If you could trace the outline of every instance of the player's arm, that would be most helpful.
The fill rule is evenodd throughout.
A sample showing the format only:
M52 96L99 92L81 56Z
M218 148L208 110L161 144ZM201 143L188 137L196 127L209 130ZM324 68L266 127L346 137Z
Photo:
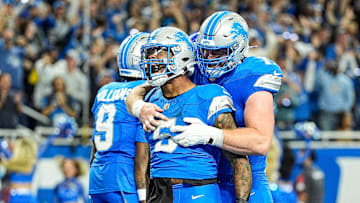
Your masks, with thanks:
M147 130L154 130L156 126L160 125L159 124L155 117L159 119L166 120L167 120L167 117L162 114L163 110L155 104L144 102L145 95L154 87L149 85L150 84L145 83L145 84L135 87L126 98L126 105L128 112L139 119L143 125L143 129L146 131Z
M149 147L148 143L138 142L136 142L136 151L134 172L135 176L135 180L137 188L138 197L140 202L145 203L146 201L146 191L148 186L147 185L146 176L149 159Z
M248 199L251 189L252 184L252 180L251 167L247 157L248 156L235 154L231 152L223 150L222 152L229 162L233 170L233 179L236 192L236 198L243 201ZM219 115L214 124L215 127L225 129L237 129L236 123L232 114L230 113L224 113Z
M270 147L274 130L274 122L273 96L270 92L264 91L260 91L252 94L248 99L245 106L244 115L245 128L240 128L229 130L224 130L224 138L223 149L242 154L246 154L265 155L268 151Z
M246 127L231 129L227 129L221 130L217 128L203 124L189 122L194 118L184 118L184 122L191 124L187 126L175 126L170 129L174 132L182 132L173 138L179 144L186 147L201 144L211 144L221 148L227 151L230 151L237 154L256 155L265 155L270 148L274 127L273 98L272 93L265 91L260 91L254 93L248 98L244 112L244 119Z
M92 143L92 147L90 159L90 166L91 166L93 161L95 157L96 149L95 143L93 141Z

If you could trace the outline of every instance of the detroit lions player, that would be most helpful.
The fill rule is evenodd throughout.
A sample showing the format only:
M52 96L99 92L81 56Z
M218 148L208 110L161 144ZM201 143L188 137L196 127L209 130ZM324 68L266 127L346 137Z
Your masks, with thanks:
M223 148L237 152L249 154L249 160L252 167L253 185L250 195L249 202L272 202L271 195L269 191L268 181L265 172L266 154L270 146L274 128L273 101L273 94L279 90L281 83L281 78L282 74L280 68L273 62L266 58L260 57L245 57L249 48L248 33L248 27L244 19L236 13L224 11L226 12L217 12L207 18L201 26L197 40L198 53L197 57L200 67L200 74L194 75L195 80L201 84L214 83L221 85L232 95L234 101L234 105L237 111L235 116L237 124L240 128L233 130L225 130L221 132L210 131L213 127L195 124L184 127L175 127L174 131L182 131L183 133L174 139L180 144L185 143L186 146L190 146L211 138L222 137L224 138ZM219 173L225 176L230 174L230 167L222 167ZM214 132L210 134L204 134L205 131ZM195 129L199 129L195 132L190 132ZM220 166L227 166L224 163Z
M217 182L218 159L221 153L219 149L224 141L216 139L209 141L210 145L202 145L208 142L189 147L181 147L171 139L177 134L170 132L169 128L175 125L184 125L183 118L192 117L193 122L202 122L221 128L237 128L232 114L233 106L231 98L224 88L213 84L197 86L186 75L193 72L195 61L195 49L189 37L181 30L171 27L163 27L152 32L147 43L142 48L144 67L149 84L153 86L161 86L148 94L148 101L164 108L163 114L170 118L166 121L162 121L153 132L146 132L144 137L137 137L137 142L147 142L150 150L150 174L151 178L150 185L150 197L149 202L196 202L201 203L222 202ZM136 156L145 161L148 157L148 149L138 150ZM146 168L146 162L142 163Z
M137 126L138 120L130 115L127 111L124 102L126 97L133 88L143 83L145 81L132 81L122 83L114 82L104 86L98 92L92 110L95 120L93 138L92 136L93 148L90 162L91 166L90 171L89 193L93 203L102 202L139 202L137 194L134 176L135 138L138 128ZM120 45L117 55L117 60L120 76L124 77L128 80L137 80L143 78L142 72L139 64L141 59L140 48L146 41L148 37L149 33L138 33L128 37Z
M235 118L239 128L230 130L221 130L205 125L197 123L192 123L188 126L177 126L170 128L175 132L183 132L173 138L177 143L186 146L190 146L216 139L223 139L223 143L222 148L236 153L249 154L249 160L252 166L253 184L250 197L248 202L272 202L267 179L265 172L265 166L266 154L270 146L274 128L273 95L280 89L282 73L280 69L275 63L268 59L263 57L246 57L249 48L248 31L248 27L244 19L239 15L232 12L226 11L224 12L216 12L205 20L201 26L197 42L198 52L197 59L200 65L199 71L195 71L193 78L195 82L200 84L215 83L223 86L232 95L236 112ZM151 129L159 123L154 117L161 118L163 115L157 110L162 109L157 106L141 102L141 96L135 95L127 100L128 107L144 124L144 129ZM229 178L225 178L232 173L230 173L229 167L224 167L220 173L225 176L224 181L230 183Z

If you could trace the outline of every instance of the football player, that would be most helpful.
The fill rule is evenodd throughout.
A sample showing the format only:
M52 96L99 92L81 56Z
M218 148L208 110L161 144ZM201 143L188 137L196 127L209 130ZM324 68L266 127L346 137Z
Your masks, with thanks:
M171 132L170 127L177 125L185 125L185 122L206 123L221 132L220 128L237 128L233 115L233 105L231 97L224 88L215 84L197 86L187 77L193 73L195 62L195 48L189 37L181 30L171 27L163 27L152 32L147 43L142 48L144 68L150 86L160 86L150 91L146 100L163 108L163 113L168 119L160 122L154 131L145 133L143 137L137 137L137 141L142 144L137 146L136 159L143 160L135 163L135 170L141 170L143 175L136 179L138 185L138 181L144 181L147 162L143 162L150 157L150 196L148 202L195 202L202 203L221 202L221 197L217 181L219 159L223 142L220 137L205 143L200 143L191 147L183 147L174 142L173 138L177 133ZM236 162L236 157L232 157L232 163ZM192 116L190 120L183 119ZM136 166L139 162L143 166ZM203 145L208 143L212 145Z
M266 161L266 154L271 144L274 128L273 96L280 89L282 73L279 67L272 61L264 57L245 57L249 49L248 27L246 21L236 13L228 11L221 11L213 14L202 23L196 42L199 67L192 76L195 83L200 84L216 83L222 86L232 95L236 110L235 117L238 128L229 130L219 130L211 126L197 123L187 122L191 125L171 127L173 132L183 132L172 139L182 146L190 146L208 142L212 140L223 140L222 149L241 154L248 154L252 170L253 184L248 202L271 202L272 198L269 189L269 184L265 173ZM128 107L134 115L138 116L144 125L144 129L152 129L160 122L153 117L162 118L161 107L141 101L143 91L134 91L134 96L129 98L127 102ZM232 200L225 199L224 202L235 202L235 196L231 184L231 169L225 161L219 172L220 181L227 186L223 188L225 193L231 194ZM246 198L242 195L241 199ZM239 199L236 201L244 201Z
M133 88L143 83L143 73L140 67L140 48L148 39L148 33L138 33L128 37L120 45L117 55L117 62L120 76L125 78L128 82L115 82L105 85L98 92L92 110L95 120L93 138L92 136L93 146L90 162L91 166L90 171L89 192L92 202L96 203L99 202L139 202L134 177L134 160L136 149L135 142L135 138L138 128L138 120L127 112L125 105L125 98Z

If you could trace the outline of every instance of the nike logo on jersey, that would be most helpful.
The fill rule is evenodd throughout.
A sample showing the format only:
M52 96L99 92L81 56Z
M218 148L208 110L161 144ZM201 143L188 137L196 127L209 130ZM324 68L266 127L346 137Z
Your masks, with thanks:
M255 192L252 192L252 194L251 192L249 196L251 196L255 194Z
M278 76L282 74L283 73L275 71L274 70L273 75Z
M201 198L200 197L204 196L205 195L201 195L193 196L192 194L191 198L194 200L195 199Z

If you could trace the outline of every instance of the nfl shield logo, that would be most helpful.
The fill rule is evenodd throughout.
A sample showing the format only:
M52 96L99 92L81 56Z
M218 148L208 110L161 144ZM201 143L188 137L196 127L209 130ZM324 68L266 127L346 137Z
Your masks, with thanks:
M165 110L169 109L170 103L166 103L163 108Z

